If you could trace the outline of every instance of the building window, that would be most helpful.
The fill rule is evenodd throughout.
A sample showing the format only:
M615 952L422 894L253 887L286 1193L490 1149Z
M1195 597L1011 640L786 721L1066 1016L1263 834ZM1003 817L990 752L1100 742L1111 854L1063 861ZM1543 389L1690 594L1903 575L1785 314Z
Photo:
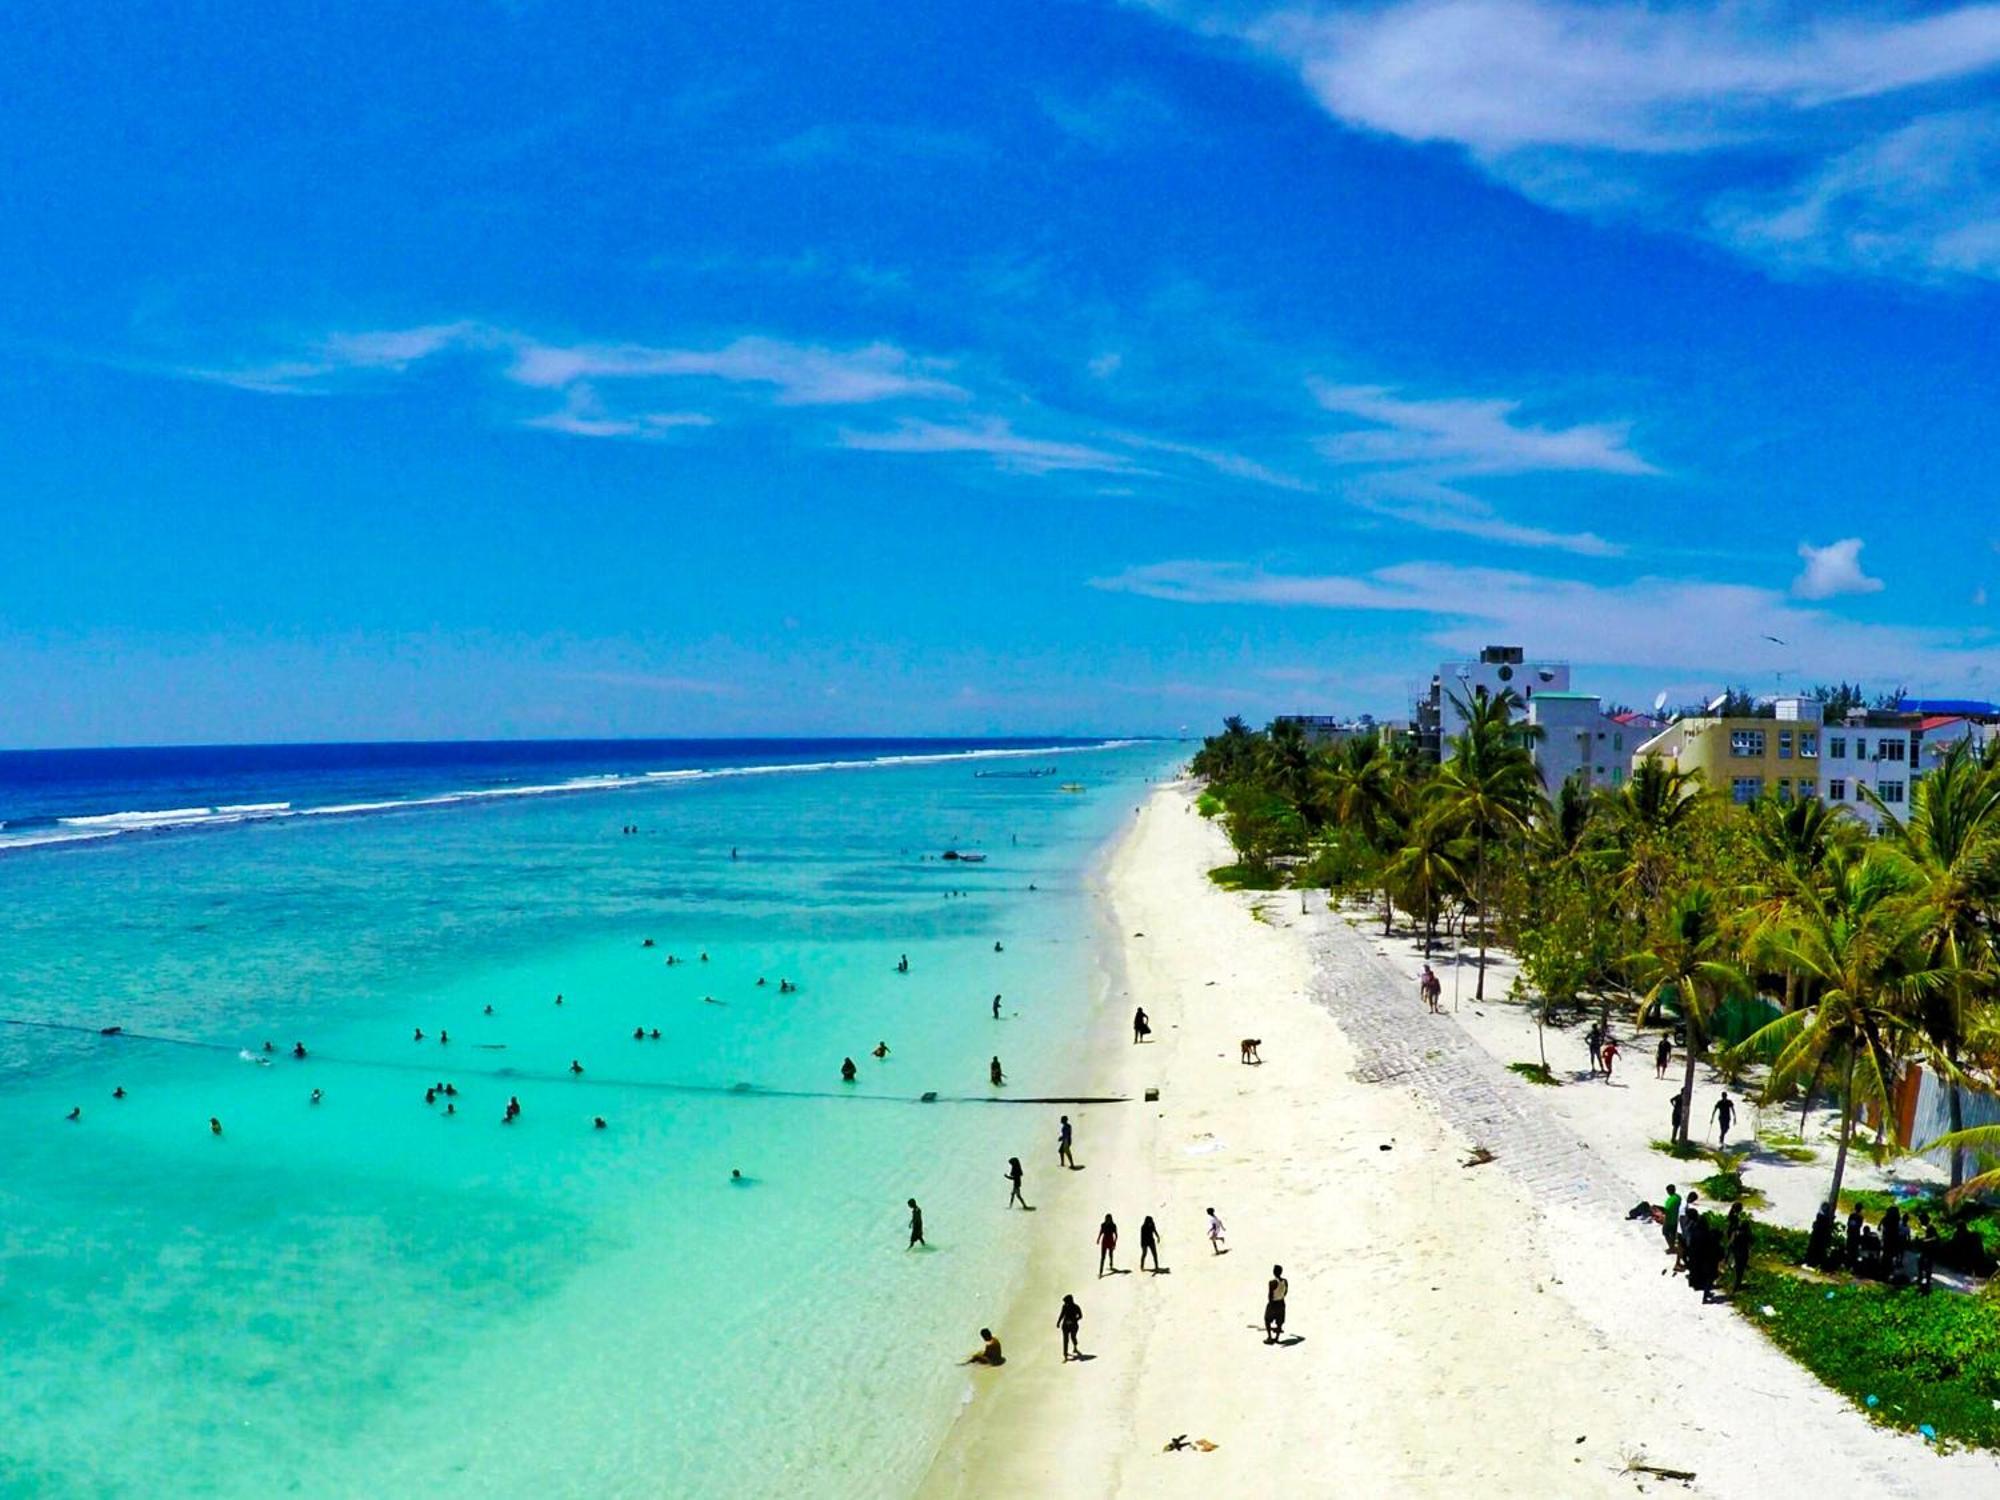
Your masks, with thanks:
M1899 738L1884 737L1880 742L1879 751L1881 760L1901 763L1905 758L1905 742Z
M1827 754L1830 759L1841 759L1846 757L1846 740L1844 736L1829 736L1827 744Z
M1854 740L1854 758L1866 761L1869 755L1868 742L1865 737L1857 735Z
M1834 778L1829 780L1827 788L1828 801L1839 802L1846 800L1846 782L1844 778Z
M1904 783L1900 781L1881 781L1878 786L1878 794L1883 803L1902 803L1904 799Z
M1792 731L1786 730L1778 732L1777 739L1778 755L1780 759L1792 759L1793 748Z
M1737 730L1730 733L1730 752L1733 757L1750 757L1761 758L1765 752L1765 733L1760 730Z
M1622 782L1623 776L1623 772L1622 768L1614 767L1611 772L1611 782L1614 787L1619 786Z
M1801 757L1811 757L1816 758L1818 754L1818 736L1816 732L1808 731L1799 731L1799 753Z
M1786 779L1780 778L1775 781L1775 794L1780 801L1788 803L1791 799L1791 783Z
M1622 753L1622 731L1614 733L1612 737L1613 743L1613 750L1617 753Z
M1737 804L1746 804L1754 801L1762 793L1762 777L1737 777L1732 780L1732 801Z

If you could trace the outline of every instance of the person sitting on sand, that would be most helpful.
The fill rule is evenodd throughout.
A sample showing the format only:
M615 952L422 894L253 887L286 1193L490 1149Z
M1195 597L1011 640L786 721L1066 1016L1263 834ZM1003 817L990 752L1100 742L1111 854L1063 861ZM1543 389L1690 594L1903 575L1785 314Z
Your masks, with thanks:
M852 1058L848 1057L844 1059L840 1069L842 1081L850 1084L856 1081L857 1068Z
M996 1367L1005 1363L1000 1342L990 1328L981 1328L982 1347L962 1362L967 1365L978 1364Z
M991 1059L989 1071L991 1085L996 1087L1004 1085L1006 1080L1000 1061L996 1055Z
M1073 1358L1081 1360L1079 1333L1083 1315L1072 1294L1065 1294L1055 1323L1061 1333L1063 1362L1068 1362Z

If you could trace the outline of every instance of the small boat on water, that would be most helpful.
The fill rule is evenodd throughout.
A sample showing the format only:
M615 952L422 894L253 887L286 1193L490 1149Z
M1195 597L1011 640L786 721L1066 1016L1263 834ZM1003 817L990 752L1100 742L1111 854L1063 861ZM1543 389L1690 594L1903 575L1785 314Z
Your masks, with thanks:
M1057 775L1057 767L1051 767L1022 770L978 770L973 773L975 779L1037 779Z
M1060 785L1059 790L1065 793L1075 794L1085 792L1084 784L1077 782L1065 782Z
M947 850L940 856L943 860L974 864L986 862L987 857L984 853L974 852L963 852L955 850Z

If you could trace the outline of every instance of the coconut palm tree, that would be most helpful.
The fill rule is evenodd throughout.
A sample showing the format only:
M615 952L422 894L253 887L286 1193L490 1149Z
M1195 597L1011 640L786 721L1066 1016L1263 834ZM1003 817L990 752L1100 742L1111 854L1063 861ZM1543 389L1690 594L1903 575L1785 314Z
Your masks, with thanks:
M1735 961L1736 945L1713 887L1699 881L1685 888L1674 900L1644 949L1625 958L1624 966L1644 988L1639 1011L1640 1024L1658 1015L1669 997L1675 1001L1686 1026L1685 1069L1675 1144L1686 1142L1691 1122L1696 1065L1705 1050L1708 1028L1718 1006L1729 993L1747 988L1747 981Z
M1359 838L1378 855L1389 856L1398 845L1408 824L1409 784L1399 764L1377 737L1359 737L1346 741L1323 776L1322 794L1335 822ZM1392 905L1387 881L1382 886L1384 937L1389 934L1392 921Z
M1321 760L1303 727L1296 720L1280 719L1272 722L1257 757L1258 769L1264 782L1294 807L1309 829L1318 822L1316 800Z
M1418 917L1424 930L1424 950L1427 956L1434 945L1438 914L1444 902L1465 890L1465 862L1470 851L1469 842L1459 833L1456 821L1434 805L1413 821L1402 847L1391 858L1384 872L1385 885L1405 909Z
M1921 1056L1949 1080L1958 1078L1958 1070L1916 1020L1926 997L1951 984L1951 973L1925 949L1930 919L1921 902L1912 899L1916 884L1905 863L1878 848L1860 852L1837 852L1828 861L1824 891L1803 894L1774 949L1810 983L1811 1002L1767 1024L1740 1043L1739 1054L1777 1049L1765 1089L1769 1098L1828 1061L1842 1071L1842 1116L1835 1165L1827 1202L1837 1204L1858 1105L1872 1102L1887 1115L1895 1076L1902 1059Z
M1497 693L1477 695L1470 704L1452 694L1452 702L1467 721L1467 728L1453 740L1453 753L1431 785L1437 806L1458 824L1474 849L1474 903L1479 913L1478 975L1474 1000L1482 1000L1489 934L1486 894L1488 858L1491 844L1526 831L1538 806L1545 800L1540 778L1526 746L1541 733L1538 726L1514 724L1513 713L1520 701L1510 688Z
M1865 794L1885 816L1884 839L1906 870L1929 918L1923 944L1933 962L1954 976L1955 982L1927 995L1921 1022L1932 1039L1954 1063L1962 1058L1974 1010L1993 1001L1995 957L1991 917L2000 898L2000 773L1982 767L1964 740L1950 746L1935 768L1913 784L1906 819L1864 787ZM1962 1090L1954 1083L1946 1085L1950 1132L1964 1130ZM1952 1150L1951 1185L1956 1188L1964 1181L1963 1153Z

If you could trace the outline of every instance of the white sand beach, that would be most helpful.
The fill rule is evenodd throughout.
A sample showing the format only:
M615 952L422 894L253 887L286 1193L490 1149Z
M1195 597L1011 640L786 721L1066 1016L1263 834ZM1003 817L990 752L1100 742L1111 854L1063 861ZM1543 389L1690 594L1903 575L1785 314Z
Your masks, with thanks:
M1742 1497L1857 1489L1894 1496L1995 1494L2000 1470L1987 1455L1936 1456L1915 1439L1875 1427L1782 1356L1743 1320L1662 1275L1657 1230L1624 1221L1623 1207L1658 1193L1671 1164L1630 1145L1598 1154L1576 1128L1636 1135L1639 1119L1563 1118L1548 1095L1505 1071L1504 1059L1450 1017L1425 1017L1408 980L1410 954L1317 897L1302 917L1297 893L1225 894L1204 873L1229 857L1220 833L1193 812L1190 786L1159 787L1110 864L1105 895L1124 938L1124 975L1095 1024L1102 1091L1161 1100L1076 1110L1078 1172L1055 1168L1053 1108L1046 1147L1025 1163L1036 1217L1028 1288L996 1329L1009 1353L1004 1369L967 1371L968 1404L923 1488L927 1496L1296 1494L1547 1496L1670 1492ZM1139 1220L1150 1212L1163 1230L1166 1273L1096 1277L1095 1227L1107 1210L1119 1221L1121 1270L1137 1266ZM1277 1262L1291 1282L1287 1346L1267 1346L1260 1325L1266 1279ZM1065 1291L1082 1304L1084 1363L1061 1362L1054 1315ZM1228 1255L1213 1256L1203 1234L1210 1204L1226 1223ZM1697 1474L1691 1486L1627 1468L1634 1460ZM1133 1005L1149 1010L1155 1040L1130 1043ZM1215 1443L1213 1451L1161 1451L1178 1434ZM1263 1040L1261 1067L1238 1061L1243 1037ZM1465 1167L1475 1134L1497 1160Z

